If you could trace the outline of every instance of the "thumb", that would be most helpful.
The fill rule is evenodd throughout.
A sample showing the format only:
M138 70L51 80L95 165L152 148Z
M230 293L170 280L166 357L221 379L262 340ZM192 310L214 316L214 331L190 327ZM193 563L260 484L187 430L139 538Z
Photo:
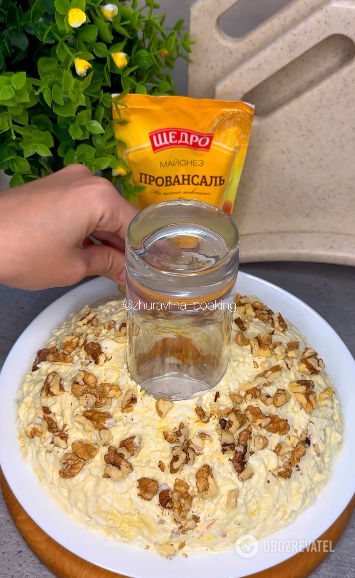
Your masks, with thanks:
M85 276L98 275L105 277L117 282L125 267L125 257L123 253L112 247L105 245L97 245L99 244L86 247L82 250L82 255L84 258L86 271Z

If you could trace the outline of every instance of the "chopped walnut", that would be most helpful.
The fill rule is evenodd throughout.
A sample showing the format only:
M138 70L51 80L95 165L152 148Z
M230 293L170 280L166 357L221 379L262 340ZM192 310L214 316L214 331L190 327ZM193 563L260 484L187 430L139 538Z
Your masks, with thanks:
M218 489L213 476L212 468L208 464L204 464L196 473L196 484L199 494L205 499L214 498L218 493Z
M234 321L238 327L240 331L244 332L246 329L246 327L244 323L240 317L239 317L234 320Z
M260 378L262 378L267 380L267 384L269 385L270 384L281 375L282 369L281 365L276 365L266 369L255 377ZM264 386L266 385L265 383Z
M277 433L280 435L285 435L289 432L290 428L289 424L287 419L282 419L280 418L276 415L269 415L270 421L265 427L266 430L271 433Z
M205 412L201 406L196 406L195 409L195 411L201 422L206 423L209 421L210 417L210 415Z
M313 390L315 385L313 380L296 380L298 381L293 381L289 383L289 388L292 393L307 393Z
M38 365L42 362L47 360L47 356L49 352L49 349L44 348L46 349L41 349L37 352L36 357L32 366L32 370L33 372L38 370Z
M187 483L177 477L174 483L174 489L171 495L173 512L174 512L174 519L177 521L182 521L186 520L187 514L191 508L193 499L191 494L189 492L189 487Z
M257 387L260 387L269 385L267 379L264 377L257 376L253 381L242 385L239 389L239 391L244 392L248 391Z
M89 309L76 323L76 325L79 327L85 326L86 325L93 321L93 320L96 316L96 313L90 310Z
M274 328L279 330L283 332L287 331L287 325L281 313L275 313L272 317L272 325Z
M280 407L286 404L290 401L291 397L290 393L288 391L279 388L276 392L273 399L273 403L276 407Z
M296 358L299 350L299 342L297 341L292 341L288 343L286 349L286 356L290 358Z
M134 389L129 388L125 393L121 403L121 411L124 413L129 413L133 411L133 405L137 403L137 398L133 390Z
M48 407L44 406L42 407L43 413L43 418L46 422L47 423L48 431L51 433L56 434L59 430L55 416L53 415Z
M155 546L158 552L161 556L165 558L170 559L175 555L177 551L174 545L171 543L162 544L156 543Z
M259 435L254 438L254 442L255 448L258 452L259 451L267 447L268 443L268 439L265 436Z
M90 421L91 421L95 428L98 430L108 429L114 425L115 425L116 421L109 412L105 411L91 410L87 410L83 412L83 416Z
M242 332L240 331L238 331L236 335L236 339L235 340L238 346L248 346L250 343L250 339L246 338Z
M98 451L98 447L92 444L81 441L76 441L72 443L72 450L79 458L84 460L85 461L92 459L97 455Z
M37 424L31 423L25 429L25 434L29 439L33 439L36 437L37 437L41 436L43 431L41 426Z
M101 345L95 342L85 343L84 348L85 352L93 359L96 365L101 365L100 361L100 357L102 353Z
M122 455L114 446L109 446L108 452L104 457L105 463L107 464L104 470L103 478L110 478L116 481L121 481L125 480L128 475L133 471L133 467Z
M239 474L238 475L238 479L243 482L247 480L252 478L254 475L254 473L252 469L248 464L243 471Z
M259 351L258 356L263 357L271 357L273 349L272 340L272 336L269 334L261 335L263 334L258 334L256 337L258 343Z
M333 396L333 391L331 387L328 387L318 395L318 399L321 401L323 401Z
M85 461L81 459L74 453L68 453L64 455L61 463L62 467L59 471L60 477L65 478L71 478L75 476L82 470L85 465Z
M225 410L219 414L219 425L222 430L226 430L233 434L241 427L247 422L247 417L240 411L235 409L227 408L228 411Z
M245 396L245 400L248 401L253 401L251 400L256 399L260 398L261 391L259 388L255 387L253 387L246 392Z
M260 400L267 406L269 406L273 404L273 397L267 393L261 392L260 396Z
M229 451L234 451L235 449L235 440L233 434L228 431L224 429L220 429L220 439L222 451L223 454L228 452Z
M238 442L234 456L231 461L234 468L238 474L242 473L246 467L247 461L247 457L249 444L252 436L251 430L251 426L248 426L247 428L241 431L238 437Z
M243 401L243 397L240 395L239 394L230 392L229 395L230 398L232 402L238 405L242 403Z
M261 321L265 323L271 323L272 321L272 317L268 313L261 311L256 311L255 313L255 317Z
M61 449L67 449L68 445L68 435L63 429L56 434L54 434L52 442L53 443L55 447L57 447Z
M163 472L165 471L165 464L160 460L159 459L158 465L159 469Z
M310 374L319 374L324 368L324 363L322 359L318 357L317 352L312 348L307 348L303 353L301 359L298 364L298 369L301 374L309 375Z
M160 418L165 418L168 412L172 409L173 405L174 404L170 401L164 398L159 398L161 399L157 399L155 404L156 410Z
M303 456L306 454L306 449L303 443L299 442L294 449L291 456L291 465L294 466L298 464Z
M41 396L45 397L47 396L51 397L56 396L60 396L65 392L62 380L58 373L53 371L48 374L45 380L41 390Z
M170 464L170 473L175 474L179 472L183 467L186 462L187 456L186 452L179 446L176 447L172 449L172 458Z
M268 424L270 421L270 416L268 416L264 415L259 407L250 405L245 409L245 414L250 422L254 425L256 425L261 428L265 428Z
M239 493L239 490L236 488L228 491L227 500L227 509L232 510L236 508L237 506L237 501Z
M306 412L306 413L310 413L315 408L317 404L317 400L316 395L312 390L311 392L301 393L295 393L295 396L303 408Z
M47 361L57 363L73 363L73 359L72 356L64 354L63 352L59 352L56 346L54 346L50 348L46 358Z
M141 446L139 437L138 435L134 435L122 440L119 444L118 452L122 448L123 448L128 451L127 452L129 457L135 456L138 452Z
M284 479L290 479L292 474L292 467L289 461L285 461L283 464L283 466L279 470L277 474L278 476Z
M108 430L104 429L99 431L99 435L100 443L104 446L105 446L111 443L113 439L112 433Z
M277 456L282 457L288 454L293 451L292 447L291 447L284 443L283 442L279 442L275 447L273 451Z
M158 482L154 479L146 477L138 479L138 496L147 501L151 501L153 497L157 494L158 490Z
M79 398L80 404L88 408L94 407L99 408L111 405L111 398L115 398L117 399L122 395L119 386L108 383L97 384L97 379L95 375L86 371L80 371L73 379L71 392L75 397Z
M94 425L90 420L86 418L81 414L78 414L74 416L74 421L82 425L85 432L90 432L94 430L95 429Z
M160 491L158 496L159 502L160 505L165 509L172 509L173 505L172 504L172 494L170 489L165 489L161 491Z
M69 355L78 347L79 343L79 337L75 335L71 335L63 337L62 341L63 345L64 343L63 354L68 355Z

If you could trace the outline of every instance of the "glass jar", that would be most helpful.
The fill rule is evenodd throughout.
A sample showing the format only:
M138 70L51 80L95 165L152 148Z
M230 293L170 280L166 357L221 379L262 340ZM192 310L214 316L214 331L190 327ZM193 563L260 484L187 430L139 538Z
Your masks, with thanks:
M216 386L225 373L228 364L231 329L231 314L236 292L235 287L239 261L239 237L237 227L230 217L220 209L206 203L181 199L152 205L141 212L132 220L127 233L126 252L127 300L128 366L132 377L150 395L174 400L185 399Z

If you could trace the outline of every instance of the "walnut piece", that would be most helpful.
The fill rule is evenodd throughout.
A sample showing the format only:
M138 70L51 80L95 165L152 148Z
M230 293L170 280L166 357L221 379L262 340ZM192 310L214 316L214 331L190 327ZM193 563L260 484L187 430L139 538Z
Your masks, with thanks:
M227 500L227 509L232 510L236 508L237 506L237 501L239 493L239 490L236 488L228 491Z
M261 428L265 428L268 424L270 421L270 416L268 416L264 415L260 408L256 406L249 405L245 410L245 414L250 422L254 425L255 425Z
M238 346L248 346L250 343L250 339L246 338L242 332L240 331L238 331L236 335L236 339L235 340Z
M296 380L298 381L293 381L289 383L289 390L293 393L306 393L310 392L314 389L314 385L315 385L313 380Z
M25 434L29 439L33 439L42 435L43 431L41 426L39 424L31 423L25 429Z
M292 467L289 461L285 461L280 469L277 474L278 476L284 479L290 479L292 474Z
M275 447L273 451L277 456L282 457L288 454L293 451L292 447L291 447L284 443L283 442L279 442Z
M298 369L300 373L306 375L314 374L318 374L325 368L324 363L322 359L318 357L317 352L312 348L307 348L303 353L301 359L298 364Z
M47 356L49 352L49 349L46 348L38 350L34 362L32 366L32 372L37 371L38 369L38 365L44 361L48 360L47 359Z
M47 427L49 432L54 434L58 433L59 430L55 416L51 413L50 409L46 406L42 407L43 414L43 418L47 424Z
M288 343L286 347L286 356L290 358L296 358L299 350L299 342L297 341L292 341Z
M238 475L238 479L243 482L247 480L252 478L254 475L254 473L252 469L248 464L243 471L239 474Z
M156 410L160 418L165 418L168 412L172 409L173 405L174 404L170 401L164 398L159 398L161 399L157 399L155 404Z
M98 447L92 444L82 441L76 441L72 443L72 450L79 458L84 460L85 461L92 459L97 455L98 451Z
M56 396L60 396L65 392L62 380L57 372L53 371L48 374L45 380L41 390L41 396L45 397L47 396L51 397Z
M116 421L109 412L105 411L92 410L88 410L83 412L83 416L87 419L94 425L95 429L99 430L108 429L114 425L115 425Z
M196 473L195 477L196 479L196 484L199 494L205 499L211 499L215 497L218 493L218 489L214 479L212 469L210 465L204 464Z
M258 452L259 451L267 447L268 443L268 439L265 436L259 435L254 438L254 442L255 448Z
M247 428L241 431L238 437L238 441L236 449L234 456L231 461L234 468L238 475L242 473L246 467L248 457L248 450L250 442L252 436L250 424Z
M306 454L306 449L303 443L299 442L294 449L291 456L291 465L294 466L298 464L303 456Z
M174 489L171 495L173 512L174 512L174 519L179 522L186 520L188 512L191 508L193 499L191 494L189 492L189 487L187 483L177 477L174 483Z
M272 340L272 336L269 334L261 335L263 334L258 334L256 337L258 344L259 349L258 356L263 357L271 357L273 351Z
M201 422L206 423L209 421L210 417L210 415L205 412L201 406L196 406L195 409L195 411Z
M325 401L324 400L332 397L333 395L333 391L331 387L328 387L318 395L318 399L321 401Z
M273 403L276 407L280 407L288 403L291 398L291 396L289 392L283 389L278 388L276 392L273 399Z
M111 443L113 439L112 433L108 430L104 429L100 431L99 432L99 438L102 445L105 446Z
M102 353L101 345L95 342L85 343L84 348L85 352L93 359L96 365L101 365L100 361L100 357Z
M243 401L243 397L240 395L236 393L231 392L230 391L229 396L232 402L238 405L242 403Z
M78 347L79 343L79 337L76 335L71 335L63 337L62 342L64 346L63 351L64 355L69 355Z
M146 477L138 479L138 496L147 501L151 501L153 497L157 494L158 490L158 482L154 479Z
M165 509L172 509L173 505L172 504L172 494L170 490L171 489L165 489L161 491L160 490L158 498L159 500L159 504Z
M281 330L279 331L285 332L287 329L287 325L281 313L277 313L272 316L272 326L276 329Z
M312 392L300 393L295 393L295 396L307 414L311 412L315 408L317 404L317 400L315 392L311 391Z
M260 396L260 400L267 406L269 406L273 404L273 397L267 393L261 392Z
M135 456L138 452L141 446L140 441L140 439L138 435L133 435L123 440L119 443L119 447L118 451L120 451L120 448L123 448L127 450L129 457Z
M163 472L165 471L165 464L160 460L159 459L158 465L159 469Z
M96 316L96 313L90 310L89 309L76 323L76 324L79 328L80 327L84 326L91 323Z
M67 449L68 445L68 435L63 429L56 434L54 434L52 442L53 443L55 447L57 447L61 449Z
M133 472L133 468L131 464L124 458L117 448L113 446L109 446L108 452L104 457L105 463L107 464L104 470L103 478L110 478L116 481L121 481L125 480L128 475Z
M137 398L133 390L134 389L129 388L125 393L121 403L121 411L124 413L129 413L133 411L133 407L137 402Z
M276 415L269 415L270 421L265 427L266 430L271 433L277 433L280 435L285 435L289 432L290 428L289 424L287 419L282 419L280 418Z
M77 475L83 468L85 464L85 461L81 459L74 453L68 453L64 455L61 463L62 467L59 471L60 477L65 478L71 478Z

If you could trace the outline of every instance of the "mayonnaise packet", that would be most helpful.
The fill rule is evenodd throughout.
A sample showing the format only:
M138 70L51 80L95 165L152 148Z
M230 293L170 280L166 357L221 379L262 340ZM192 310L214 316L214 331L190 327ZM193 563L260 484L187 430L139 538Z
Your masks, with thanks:
M129 94L117 102L119 114L113 104L113 117L128 120L126 124L115 124L116 137L127 144L125 151L119 147L119 155L124 158L132 174L132 185L146 187L135 199L136 208L142 209L152 204L168 200L182 198L204 201L224 210L228 214L232 213L234 203L248 146L255 107L242 102L233 102L175 96L164 96L160 97L134 94Z

